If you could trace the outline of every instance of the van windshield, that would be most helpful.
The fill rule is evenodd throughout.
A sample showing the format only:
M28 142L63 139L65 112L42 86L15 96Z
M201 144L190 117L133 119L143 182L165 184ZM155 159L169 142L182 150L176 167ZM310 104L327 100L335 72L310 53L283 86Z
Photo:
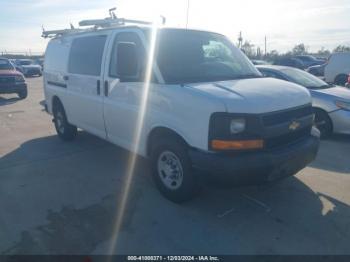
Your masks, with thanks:
M226 37L214 33L190 30L170 29L163 29L158 31L156 50L156 60L163 77L166 83L186 83L203 82L220 81L237 79L262 77L259 72L242 52L234 46Z

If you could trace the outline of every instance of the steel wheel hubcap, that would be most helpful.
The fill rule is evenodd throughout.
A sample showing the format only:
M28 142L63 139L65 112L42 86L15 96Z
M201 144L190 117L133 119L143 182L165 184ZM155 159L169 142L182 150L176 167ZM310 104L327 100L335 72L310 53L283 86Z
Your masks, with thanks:
M178 157L173 153L169 151L165 151L161 153L158 159L158 174L161 179L161 180L166 187L172 190L174 190L178 189L181 185L183 181L183 172L182 165Z

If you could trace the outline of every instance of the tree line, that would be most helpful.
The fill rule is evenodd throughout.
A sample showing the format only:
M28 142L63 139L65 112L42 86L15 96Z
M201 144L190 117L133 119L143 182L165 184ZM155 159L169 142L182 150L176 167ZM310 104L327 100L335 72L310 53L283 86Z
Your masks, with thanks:
M281 53L276 50L269 51L265 54L259 47L256 48L254 44L249 41L245 41L241 47L242 51L251 59L262 59L271 61L275 61L285 57L291 57L297 55L313 55L317 57L323 58L327 58L331 53L338 52L350 52L350 46L343 45L339 45L332 50L326 49L323 47L316 52L310 52L308 46L303 43L298 44L294 46L291 50L285 53Z

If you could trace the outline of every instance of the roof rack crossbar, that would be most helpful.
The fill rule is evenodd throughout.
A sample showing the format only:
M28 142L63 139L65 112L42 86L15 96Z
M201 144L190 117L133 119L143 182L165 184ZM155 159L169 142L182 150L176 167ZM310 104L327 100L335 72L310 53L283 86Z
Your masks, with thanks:
M84 31L86 31L87 30L77 29L64 29L60 30L49 30L47 31L43 30L42 35L43 38L49 38L59 36L70 33L76 33Z
M125 23L135 24L150 25L153 23L145 21L128 19L120 18L104 18L106 19L102 19L84 20L79 22L79 26L93 26L97 28L99 27L104 28L119 25L121 26L127 24Z
M79 22L79 26L83 27L88 26L91 27L83 29L81 28L74 28L71 23L71 29L53 30L45 31L43 27L42 38L50 38L72 33L77 33L100 29L100 28L104 29L105 28L122 26L126 24L135 24L148 25L152 25L152 22L137 20L121 18L117 17L114 12L117 8L113 8L109 10L110 17L102 19L83 20ZM161 17L162 19L162 24L165 24L165 17Z

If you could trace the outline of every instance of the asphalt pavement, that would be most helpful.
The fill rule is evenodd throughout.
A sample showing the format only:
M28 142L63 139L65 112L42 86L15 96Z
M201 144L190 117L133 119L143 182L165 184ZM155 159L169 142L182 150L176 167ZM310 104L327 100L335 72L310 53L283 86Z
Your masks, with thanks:
M129 152L82 131L74 142L63 142L56 136L51 117L44 111L42 78L27 78L29 94L26 100L19 100L16 95L0 95L0 254L191 254L350 254L350 137L337 135L321 143L320 151L316 161L296 175L274 184L257 186L225 187L218 185L205 184L199 196L191 202L180 205L168 201L159 194L152 181L146 160L139 158L128 195L125 210L121 215L120 209L122 196L127 193L123 189L128 167ZM122 217L121 230L115 235L116 219Z

